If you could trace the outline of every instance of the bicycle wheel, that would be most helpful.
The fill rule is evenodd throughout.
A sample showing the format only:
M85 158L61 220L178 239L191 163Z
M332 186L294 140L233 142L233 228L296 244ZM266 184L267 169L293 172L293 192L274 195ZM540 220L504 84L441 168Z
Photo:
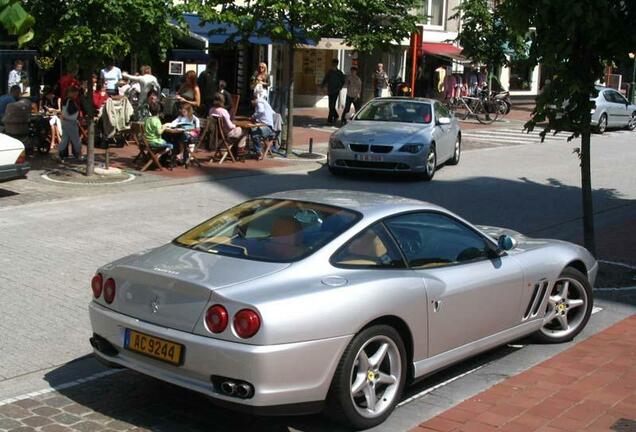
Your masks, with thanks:
M499 114L496 106L489 101L483 101L479 100L473 110L478 121L482 124L491 124L497 120Z
M502 118L506 115L508 114L509 110L508 105L503 100L495 99L494 102L497 110L498 116Z

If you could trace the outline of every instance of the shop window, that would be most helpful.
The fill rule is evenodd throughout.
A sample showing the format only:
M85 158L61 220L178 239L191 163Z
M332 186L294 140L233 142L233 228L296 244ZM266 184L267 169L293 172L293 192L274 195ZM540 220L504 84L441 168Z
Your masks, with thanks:
M433 27L444 27L446 4L446 0L421 0L420 13L420 17L425 25Z
M509 89L512 91L529 91L532 87L532 79L534 67L528 60L512 60L510 63L510 68Z

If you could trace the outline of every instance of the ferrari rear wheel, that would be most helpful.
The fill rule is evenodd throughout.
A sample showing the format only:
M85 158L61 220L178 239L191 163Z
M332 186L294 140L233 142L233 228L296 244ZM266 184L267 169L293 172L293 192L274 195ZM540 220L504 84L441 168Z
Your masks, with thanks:
M571 340L585 327L590 317L593 304L592 289L586 276L578 270L568 267L562 273L554 284L549 296L543 321L543 326L539 331L537 335L542 342L551 343L559 343Z
M326 414L338 422L359 429L369 428L380 424L391 414L398 402L406 382L406 350L398 332L392 326L378 325L367 328L355 336L343 354L333 379L327 402Z

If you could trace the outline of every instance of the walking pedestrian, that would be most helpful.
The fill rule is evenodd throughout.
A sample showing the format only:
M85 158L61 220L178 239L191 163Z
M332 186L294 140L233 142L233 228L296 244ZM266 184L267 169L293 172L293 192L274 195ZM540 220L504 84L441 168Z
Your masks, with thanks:
M347 88L347 92L344 109L342 113L341 122L343 126L348 122L346 117L350 110L352 103L355 109L355 112L358 112L361 106L361 97L362 83L360 78L357 73L359 69L355 66L350 67L350 73L345 80L345 87Z
M326 88L328 96L329 114L328 113L327 123L331 125L337 120L339 116L336 108L336 104L341 90L345 82L345 77L342 71L338 70L339 59L333 59L331 68L325 75L320 86L324 89Z
M374 97L381 97L384 90L388 88L389 78L386 72L384 71L382 63L378 63L375 71L373 75L373 79Z

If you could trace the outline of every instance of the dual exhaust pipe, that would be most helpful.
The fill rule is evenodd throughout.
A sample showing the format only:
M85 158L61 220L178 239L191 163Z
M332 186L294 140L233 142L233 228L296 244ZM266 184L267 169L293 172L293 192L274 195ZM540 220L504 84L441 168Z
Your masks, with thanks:
M237 382L230 380L226 380L221 383L220 387L223 394L230 396L238 397L242 399L246 399L252 397L254 392L252 385L246 382Z

